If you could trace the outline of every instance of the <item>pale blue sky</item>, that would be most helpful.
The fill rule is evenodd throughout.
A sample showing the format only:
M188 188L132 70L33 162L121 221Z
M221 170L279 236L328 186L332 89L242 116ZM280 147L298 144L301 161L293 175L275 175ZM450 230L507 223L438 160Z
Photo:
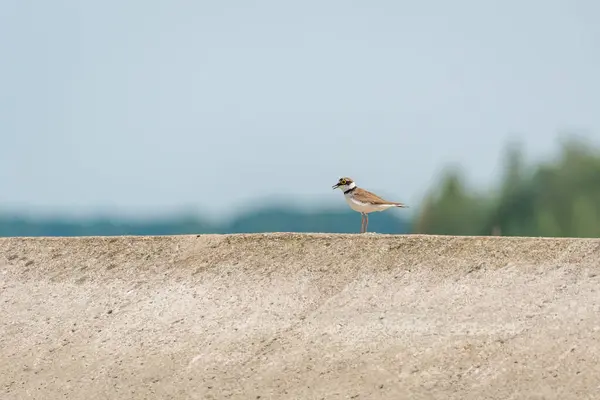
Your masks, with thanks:
M591 0L467 1L312 1L101 1L60 0L48 1L3 0L0 6L0 193L0 208L44 212L89 213L113 211L128 214L172 212L182 207L215 215L237 213L245 207L258 207L265 197L288 198L345 206L340 194L330 189L341 174L354 177L360 185L418 209L419 200L436 181L444 165L460 163L474 184L484 184L497 177L502 149L509 139L520 136L532 158L554 152L560 132L576 128L596 139L600 133L600 3Z

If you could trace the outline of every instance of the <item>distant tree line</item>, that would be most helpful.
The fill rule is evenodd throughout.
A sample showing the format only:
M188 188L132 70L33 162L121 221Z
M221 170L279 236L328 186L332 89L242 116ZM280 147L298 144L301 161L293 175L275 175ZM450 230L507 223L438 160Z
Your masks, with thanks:
M360 215L352 210L325 210L310 212L281 208L268 207L264 209L245 213L235 218L230 222L219 224L212 223L195 216L187 216L139 221L101 218L69 220L62 218L44 219L13 216L0 216L0 236L67 236L160 235L183 234L223 233L282 232L313 232L354 233L360 230ZM379 215L370 217L369 229L381 233L407 233L411 231L410 221L398 217L391 213L387 215Z
M486 193L479 193L466 187L464 176L458 170L449 170L438 185L427 196L414 223L413 233L468 235L544 236L561 237L600 237L600 151L581 140L572 137L562 141L558 157L553 160L527 166L520 147L513 144L507 148L503 175L498 187Z
M495 188L482 192L468 187L464 176L459 169L448 168L438 184L428 193L422 203L410 208L418 210L413 221L395 212L374 213L370 216L369 231L381 233L415 233L461 235L555 236L588 237L600 237L600 151L584 142L571 138L562 142L558 157L549 161L527 165L520 147L513 144L506 148L504 169L501 179ZM360 215L344 205L336 210L301 211L283 207L270 207L245 213L226 223L216 224L196 216L187 216L141 221L101 218L85 220L49 219L34 219L11 215L0 215L0 236L80 236L103 235L148 235L269 232L311 232L356 233L360 230Z

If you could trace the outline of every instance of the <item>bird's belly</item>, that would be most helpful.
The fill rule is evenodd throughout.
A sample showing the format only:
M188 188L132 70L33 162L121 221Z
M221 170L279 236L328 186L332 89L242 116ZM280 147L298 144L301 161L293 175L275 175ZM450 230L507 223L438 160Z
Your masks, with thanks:
M379 211L379 208L367 203L363 203L356 200L349 196L345 196L347 202L351 209L358 212L365 213L369 213L375 211Z

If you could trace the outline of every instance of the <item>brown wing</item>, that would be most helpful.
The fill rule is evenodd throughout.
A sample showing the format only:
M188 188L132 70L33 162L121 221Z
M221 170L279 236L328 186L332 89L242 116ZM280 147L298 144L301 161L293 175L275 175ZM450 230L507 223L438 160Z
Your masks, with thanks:
M405 205L401 203L388 201L364 189L356 188L354 192L354 197L361 202L365 202L378 205L379 204L391 204L403 207L405 207Z

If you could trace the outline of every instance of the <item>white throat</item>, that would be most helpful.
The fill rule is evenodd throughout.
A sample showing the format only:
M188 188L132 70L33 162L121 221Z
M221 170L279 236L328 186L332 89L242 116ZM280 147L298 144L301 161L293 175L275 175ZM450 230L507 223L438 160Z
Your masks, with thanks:
M354 182L352 182L348 185L344 185L340 186L342 192L346 192L348 190L354 189L356 187L356 183ZM350 194L346 194L344 195L348 195Z

